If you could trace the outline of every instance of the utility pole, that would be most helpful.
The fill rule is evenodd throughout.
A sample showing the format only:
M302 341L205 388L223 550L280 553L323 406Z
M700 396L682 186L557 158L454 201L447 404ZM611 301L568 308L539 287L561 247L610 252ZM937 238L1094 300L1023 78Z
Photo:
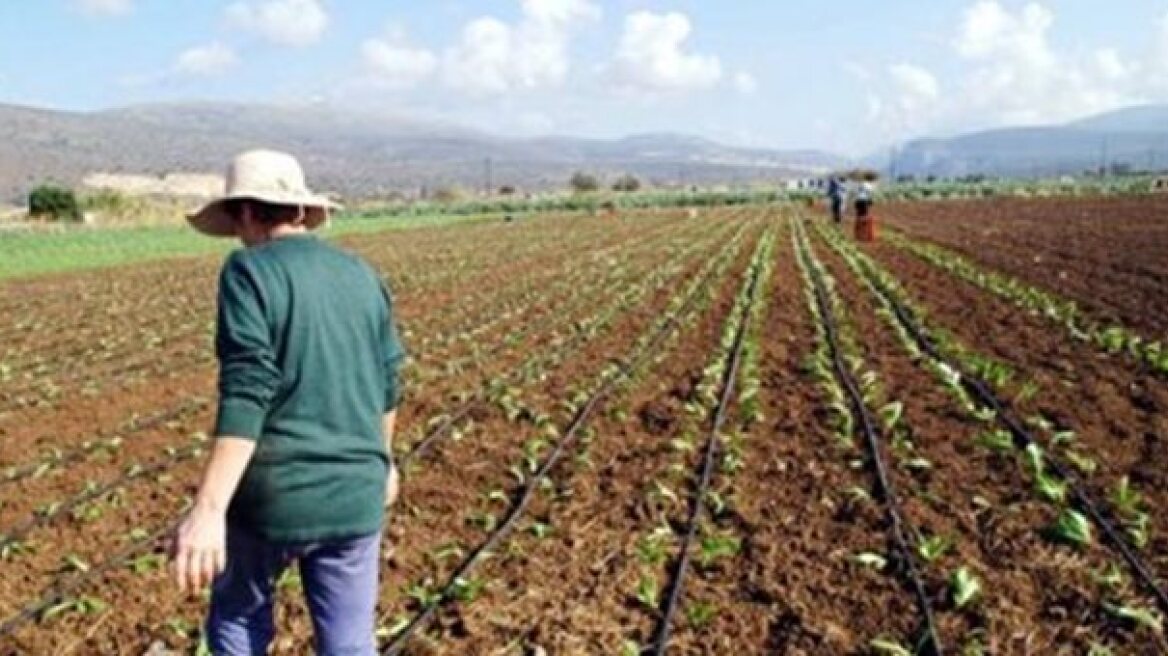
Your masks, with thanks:
M493 186L493 163L491 158L487 157L484 162L484 192L487 197L492 196Z

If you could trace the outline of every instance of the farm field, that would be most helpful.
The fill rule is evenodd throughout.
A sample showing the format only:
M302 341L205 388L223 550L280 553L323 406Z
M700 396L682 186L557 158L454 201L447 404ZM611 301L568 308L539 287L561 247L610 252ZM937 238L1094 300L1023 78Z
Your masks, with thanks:
M630 211L617 217L543 216L511 224L484 222L337 237L384 271L393 288L409 359L395 451L404 486L386 529L379 621L382 649L389 654L1168 654L1161 617L1168 611L1168 354L1161 352L1168 295L1168 206L1162 197L898 204L878 209L894 230L879 244L858 244L800 206L777 204L701 210ZM215 367L211 347L218 254L0 283L0 654L196 653L205 600L180 597L168 578L164 539L193 494L214 409ZM311 629L294 570L280 579L275 654L309 653Z

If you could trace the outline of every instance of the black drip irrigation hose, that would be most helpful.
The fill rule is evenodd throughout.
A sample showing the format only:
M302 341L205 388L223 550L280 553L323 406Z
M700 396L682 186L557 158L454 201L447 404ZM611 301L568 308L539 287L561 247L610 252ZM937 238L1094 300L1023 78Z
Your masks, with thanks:
M596 407L607 396L620 380L626 377L649 356L655 354L655 350L679 323L681 317L687 314L714 273L713 268L703 278L682 307L663 324L648 344L621 367L619 372L613 376L591 395L587 403L576 412L560 440L539 469L529 477L504 521L471 553L463 560L450 576L437 601L429 605L406 625L381 652L385 656L396 656L401 653L410 639L430 621L446 600L452 598L457 581L465 576L477 563L483 554L491 549L509 534L539 488L539 483L559 460L566 448L573 443L579 431L590 417Z
M680 554L669 595L654 640L654 655L662 656L668 648L672 619L680 600L685 577L691 557L690 548L696 535L701 512L705 502L704 497L710 481L717 452L718 437L725 419L726 411L732 399L743 347L757 290L759 270L756 269L750 282L747 302L741 312L741 322L736 332L728 365L721 382L722 388L708 437L699 481L688 518L687 531L680 546Z
M417 458L423 456L459 422L470 414L478 404L482 402L487 392L490 381L486 379L471 397L460 406L447 418L432 430L421 440L409 449L397 465L404 475L408 464ZM560 355L575 349L589 336L582 333L573 336L559 351ZM504 378L505 381L512 381L520 376L524 368L521 364ZM508 345L501 342L490 350L489 354L498 353ZM713 272L712 268L701 281L698 286L704 286ZM519 335L526 335L536 324L529 324ZM725 256L728 251L724 249L715 256L718 260ZM740 232L732 235L731 240L738 236ZM616 305L605 310L615 309Z
M897 319L923 351L935 361L945 365L958 374L961 385L984 405L989 408L1012 435L1016 448L1022 449L1038 444L1031 434L1010 412L986 382L975 376L968 375L958 363L945 357L939 350L933 341L924 331L912 312L901 301L885 291L878 285L873 285L891 306ZM1044 452L1043 456L1054 473L1068 483L1077 503L1101 529L1106 537L1147 589L1155 598L1162 612L1168 613L1168 596L1158 583L1154 575L1128 542L1107 518L1105 514L1084 489L1080 480L1069 468L1049 453Z
M26 605L18 612L0 622L0 637L5 637L13 633L24 624L35 619L55 605L65 600L83 586L109 571L128 562L143 545L154 545L169 534L175 532L179 521L173 521L142 539L128 545L109 558L81 573L62 581L58 578L39 599Z
M124 437L156 428L174 420L204 409L209 406L209 401L203 400L185 402L174 408L145 418L137 418L125 423L120 429L101 432L92 438L88 446L82 446L52 457L46 458L40 461L14 468L4 475L0 475L0 487L38 476L47 469L56 469L82 460L89 454L109 448L105 441L118 437Z
M0 622L0 638L10 634L23 624L34 619L50 607L64 599L72 592L101 574L127 562L143 547L151 545L175 530L178 525L178 520L167 523L144 539L134 541L116 554L77 576L70 578L67 582L51 584L38 600L30 603L15 615ZM165 470L174 464L195 456L201 450L202 446L194 446L179 452L166 461L152 465L131 474L127 474L99 489L83 493L63 503L49 517L37 517L8 534L0 534L0 549L15 543L36 527L85 502L98 497L132 480ZM414 458L423 455L435 441L439 439L472 410L477 401L471 400L462 406L403 457L401 465L403 467ZM712 269L703 279L699 286L703 286L713 274Z
M197 457L205 450L206 445L201 444L178 450L162 460L132 470L98 487L71 496L60 502L49 512L42 514L34 514L5 533L0 533L0 551L17 543L35 529L51 522L63 514L85 503L99 498L136 480L167 471L179 464Z
M878 439L878 430L865 404L858 385L844 362L839 345L838 331L821 272L811 264L809 253L799 253L804 259L813 282L816 302L823 321L837 379L842 383L867 444L885 505L886 513L892 525L894 541L917 599L918 606L923 616L922 642L916 651L927 656L941 656L942 650L932 605L905 533L906 523L879 450ZM801 245L809 251L810 247L804 241Z
M0 413L21 410L39 401L52 403L58 399L46 398L41 389L46 383L54 388L60 389L65 385L93 382L99 380L107 381L122 376L147 370L152 366L158 364L161 353L151 353L116 367L100 370L91 370L81 369L55 380L48 379L29 383L17 389L0 393ZM179 358L179 363L168 367L167 371L171 373L190 371L210 361L203 345L198 345L172 353L167 359ZM92 364L109 364L108 362Z

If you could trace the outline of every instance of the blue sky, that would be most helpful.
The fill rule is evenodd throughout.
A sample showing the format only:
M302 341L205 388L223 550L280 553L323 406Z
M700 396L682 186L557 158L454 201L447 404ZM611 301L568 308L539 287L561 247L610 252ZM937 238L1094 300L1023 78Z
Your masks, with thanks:
M494 132L518 135L559 133L606 137L649 131L681 131L742 145L822 148L859 155L898 139L1007 124L1055 122L1129 104L1168 101L1168 0L1050 0L1031 2L1004 0L768 1L720 0L434 0L4 0L0 6L0 101L85 111L152 100L239 100L284 103L314 102L451 121Z

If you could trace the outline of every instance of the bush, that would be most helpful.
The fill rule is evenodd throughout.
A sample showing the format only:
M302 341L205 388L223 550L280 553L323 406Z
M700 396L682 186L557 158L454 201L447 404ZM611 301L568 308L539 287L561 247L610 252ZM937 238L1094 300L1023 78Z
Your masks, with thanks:
M34 217L45 218L60 221L73 221L78 222L82 220L82 214L75 193L69 189L49 184L36 187L29 195L29 214Z
M600 181L596 176L582 172L575 172L569 182L573 191L577 193L585 193L598 191L600 187Z
M630 174L626 174L617 179L612 186L612 190L616 192L635 192L641 189L641 183L639 179Z
M432 198L435 202L446 204L456 203L462 200L466 195L462 189L456 186L441 187L434 191Z

